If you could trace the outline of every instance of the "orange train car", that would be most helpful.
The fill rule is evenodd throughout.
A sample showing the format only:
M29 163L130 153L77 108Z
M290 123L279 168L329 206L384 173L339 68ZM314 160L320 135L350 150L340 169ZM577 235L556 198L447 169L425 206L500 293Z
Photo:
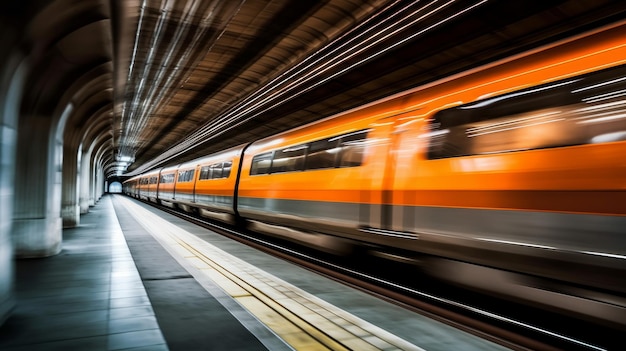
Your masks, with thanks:
M378 254L396 258L413 252L432 274L461 284L539 303L537 295L553 308L573 310L624 325L624 302L617 307L596 298L598 290L626 294L626 162L622 161L626 150L626 25L622 24L552 45L469 72L313 124L252 143L245 153L239 188L238 211L244 217L251 219L256 230L335 250L343 250L353 242L364 243ZM556 292L531 287L551 285L555 281L580 288L575 296L569 295L555 300ZM345 157L354 157L354 163L343 163ZM310 166L309 153L315 156ZM520 279L529 283L520 287Z
M432 274L464 285L626 327L626 301L619 297L626 293L626 205L626 22L622 22L576 37L571 38L390 97L338 115L237 148L242 162L233 157L232 172L237 175L221 191L233 193L232 212L256 230L334 252L344 252L359 245L382 257L416 258ZM195 192L207 191L196 178Z
M139 197L140 199L153 202L158 202L158 198L157 194L158 190L158 185L160 170L154 170L141 175L138 178L138 185L137 185Z
M235 223L235 194L237 175L239 171L241 155L244 145L219 152L200 159L188 162L179 166L176 187L176 201L179 207L188 212L197 211L200 215L230 223Z
M128 196L130 196L134 198L139 198L139 177L133 177L123 182L123 193Z
M203 216L229 223L235 223L235 189L243 150L246 145L242 145L178 165L158 169L130 178L124 182L124 194L148 201L157 202L168 207L181 209L188 212L196 212Z
M241 216L251 221L253 229L270 234L286 236L293 240L330 251L342 251L350 248L352 239L363 240L363 233L358 229L368 224L370 218L378 216L370 204L382 203L385 171L390 149L389 136L392 130L393 121L401 111L392 101L352 112L252 143L245 151L239 183L237 210Z

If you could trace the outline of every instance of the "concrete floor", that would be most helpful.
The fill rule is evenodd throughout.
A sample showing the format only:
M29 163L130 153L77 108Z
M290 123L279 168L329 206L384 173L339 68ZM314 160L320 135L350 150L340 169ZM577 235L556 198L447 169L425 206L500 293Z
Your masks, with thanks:
M114 213L109 199L105 198L88 214L83 217L80 227L64 230L63 249L59 255L48 258L21 260L16 261L16 289L17 305L15 311L0 330L0 349L8 351L33 350L169 350L156 319L155 314Z
M0 329L0 351L89 350L170 350L174 351L207 350L293 350L291 346L250 310L227 294L215 281L199 275L202 270L184 262L191 257L167 247L155 232L185 232L192 236L198 250L207 244L212 249L211 259L220 260L216 252L223 251L239 262L241 269L253 272L249 285L265 280L283 290L308 296L309 301L318 300L350 322L347 331L359 325L408 347L377 348L374 341L369 349L397 349L440 351L447 350L504 350L501 346L415 313L246 246L144 204L121 196L104 196L89 213L81 217L81 226L63 231L63 250L59 255L48 258L16 261L16 290L17 306L13 314ZM131 202L136 211L132 214L127 205ZM311 350L319 348L294 347L300 350ZM153 222L152 230L145 222Z
M89 213L83 216L79 227L64 230L63 249L59 255L40 259L18 260L16 264L16 291L17 305L12 315L0 329L0 351L99 350L264 350L264 346L232 317L224 307L217 302L148 235L134 232L132 225L123 233L109 196L105 196ZM135 257L131 256L126 239L138 248ZM137 268L138 264L145 269L141 275Z

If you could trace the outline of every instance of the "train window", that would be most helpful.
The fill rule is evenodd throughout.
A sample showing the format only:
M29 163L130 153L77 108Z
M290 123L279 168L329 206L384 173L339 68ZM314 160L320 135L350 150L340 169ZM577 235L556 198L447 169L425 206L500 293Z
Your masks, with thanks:
M210 179L210 171L209 166L203 166L200 171L199 180L205 180Z
M199 179L202 180L212 179L229 178L232 166L232 161L228 162L221 163L217 163L207 166L203 166L200 171Z
M262 153L264 154L255 155L253 158L250 173L250 175L268 174L272 163L273 152Z
M210 177L211 179L215 179L222 178L223 168L223 164L221 163L215 163L217 164L212 164L210 167L211 171L211 175Z
M174 181L174 173L169 173L171 174L162 174L161 176L160 183L173 183Z
M440 111L433 116L429 129L423 136L429 139L428 159L434 159L558 147L623 140L626 140L626 116L623 112L626 107L626 65L537 86L485 99Z
M341 136L340 141L341 152L340 155L339 167L353 167L360 166L363 161L363 156L365 152L366 141L369 130L361 130Z
M149 183L150 184L157 184L157 177L155 176L151 177L150 176Z
M193 181L193 177L195 172L196 171L192 169L192 170L179 171L178 174L178 182L188 182Z
M335 167L336 157L339 151L337 138L332 138L328 139L320 140L311 143L309 147L308 155L306 156L305 169L310 170L316 169L333 168Z
M273 159L271 168L270 173L276 173L287 172L300 171L304 169L304 161L307 148L307 145L299 145L295 146L276 151Z
M230 176L231 171L232 167L232 161L228 161L230 162L224 162L223 165L223 172L222 177L225 178L229 178Z

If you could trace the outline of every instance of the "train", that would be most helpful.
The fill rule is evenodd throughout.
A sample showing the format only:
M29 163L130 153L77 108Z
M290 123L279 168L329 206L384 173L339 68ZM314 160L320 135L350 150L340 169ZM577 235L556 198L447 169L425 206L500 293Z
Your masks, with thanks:
M626 318L626 21L615 23L442 79L323 119L313 123L177 165L155 169L124 181L123 191L126 195L199 214L219 221L246 226L255 232L275 236L326 251L344 255L357 249L385 258L412 261L431 275L459 285L624 329Z

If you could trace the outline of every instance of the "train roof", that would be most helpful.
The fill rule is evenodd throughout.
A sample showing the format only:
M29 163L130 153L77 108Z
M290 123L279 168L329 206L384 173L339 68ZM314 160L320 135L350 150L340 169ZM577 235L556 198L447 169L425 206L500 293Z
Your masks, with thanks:
M206 164L224 161L228 159L233 158L241 154L243 150L248 144L243 144L205 156L183 163L178 168L192 168L198 165L202 164Z

